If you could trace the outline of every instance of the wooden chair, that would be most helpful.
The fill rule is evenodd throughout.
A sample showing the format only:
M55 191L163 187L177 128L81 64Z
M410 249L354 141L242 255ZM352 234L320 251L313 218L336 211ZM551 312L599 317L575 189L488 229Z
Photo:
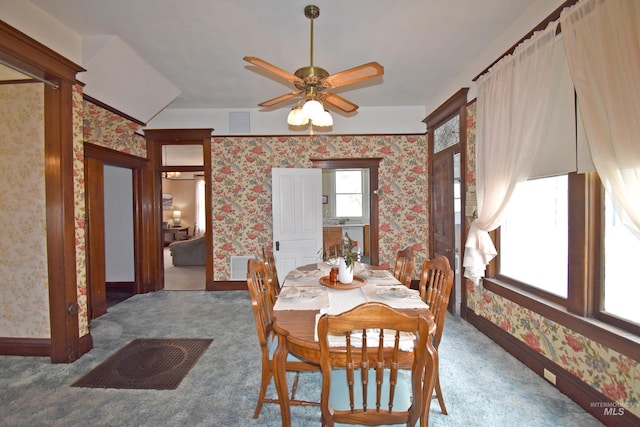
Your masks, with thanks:
M275 304L275 301L280 292L281 288L279 281L278 276L272 244L262 246L262 250L263 260L266 267L269 299L269 302L272 309Z
M272 328L272 312L267 288L268 276L265 264L250 258L248 262L247 282L256 324L258 339L260 344L262 357L262 377L257 406L254 413L254 419L259 417L263 403L279 403L278 399L265 398L267 388L273 376L273 355L277 346L277 338ZM290 404L295 405L319 405L319 402L311 402L295 399L300 371L318 371L318 366L307 363L290 354L286 361L286 370L297 372L292 386Z
M318 333L320 348L320 365L322 374L321 405L323 425L332 426L336 423L367 425L396 424L414 426L420 417L420 425L428 425L428 409L423 416L424 397L432 395L438 363L437 352L432 344L432 336L429 332L430 320L418 315L405 315L384 304L373 302L360 305L347 312L337 315L323 315L318 321ZM411 371L401 368L403 354L400 346L401 332L415 333ZM344 341L337 344L341 347L330 345L328 337L329 333ZM358 334L362 339L351 336L351 332Z
M433 342L436 349L438 348L443 332L449 300L454 279L454 272L451 268L448 259L444 256L440 256L430 260L424 261L421 268L421 273L419 285L419 290L421 298L427 303L434 317L436 325L436 329ZM448 415L442 394L439 377L437 373L435 385L435 394L432 396L438 400L442 413Z
M412 274L415 266L414 261L413 251L411 247L407 247L397 253L396 261L393 273L394 277L407 287L411 287Z

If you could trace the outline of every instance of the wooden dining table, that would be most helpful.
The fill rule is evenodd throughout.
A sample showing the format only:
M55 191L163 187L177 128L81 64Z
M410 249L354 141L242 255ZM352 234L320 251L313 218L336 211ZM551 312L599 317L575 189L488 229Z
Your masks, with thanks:
M411 315L422 315L429 321L431 333L436 332L433 316L426 303L420 299L417 291L409 289L399 283L390 272L371 266L364 265L356 269L352 287L342 285L338 290L325 282L330 268L322 262L316 265L304 266L290 272L286 277L273 311L273 328L278 337L278 345L273 358L275 383L281 409L282 425L286 427L291 426L291 419L285 363L289 353L314 364L320 364L320 348L316 332L316 326L319 316L324 313L335 314L346 311L362 303L374 301L385 303L403 313ZM405 352L402 365L407 368L411 368L413 352Z

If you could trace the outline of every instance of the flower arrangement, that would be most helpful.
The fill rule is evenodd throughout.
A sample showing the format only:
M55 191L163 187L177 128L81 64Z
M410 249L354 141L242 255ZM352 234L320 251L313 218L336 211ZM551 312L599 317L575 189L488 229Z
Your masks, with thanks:
M346 266L352 269L355 262L360 262L360 253L358 249L357 243L347 236L345 236L343 240L342 249L342 257L344 258Z

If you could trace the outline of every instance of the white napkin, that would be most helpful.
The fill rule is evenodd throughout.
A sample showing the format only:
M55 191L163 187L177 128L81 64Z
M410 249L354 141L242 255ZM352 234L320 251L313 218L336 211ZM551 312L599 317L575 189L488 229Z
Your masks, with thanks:
M401 283L394 277L392 273L387 270L376 270L364 269L359 273L366 278L368 282L382 285L400 285Z
M317 288L313 287L284 286L280 292L281 298L280 296L273 307L273 311L301 310L321 310L329 307L329 299L326 288L318 286ZM313 298L306 298L302 297L304 293L310 292L314 293L320 291L320 295Z
M323 275L321 270L302 271L297 269L292 271L286 276L285 281L287 285L296 286L319 286L319 279Z
M395 309L422 308L428 307L420 297L419 295L419 291L406 288L403 288L403 292L408 296L404 298L391 298L380 295L378 291L385 290L389 287L387 286L377 286L369 284L361 288L367 301L372 302L381 302ZM405 285L397 285L401 287Z

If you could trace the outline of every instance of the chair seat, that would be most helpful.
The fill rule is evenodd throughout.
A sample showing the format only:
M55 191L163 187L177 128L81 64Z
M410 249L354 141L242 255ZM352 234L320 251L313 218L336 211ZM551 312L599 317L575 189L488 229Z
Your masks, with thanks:
M271 341L269 345L268 344L269 350L269 360L273 360L273 357L278 345L278 339L277 334ZM301 359L290 353L289 354L288 352L286 361L289 362L306 362L302 359Z
M349 402L348 389L346 386L346 370L342 369L333 369L331 376L331 385L329 398L329 402L335 410L349 410ZM412 400L411 391L411 371L400 370L398 373L397 383L394 398L393 407L394 411L403 411L408 410L411 405ZM376 411L376 388L375 377L370 374L367 389L367 406L371 411ZM389 371L385 371L383 375L383 381L381 405L381 411L388 409L389 383ZM362 391L361 387L356 387L354 393L355 407L362 407ZM354 374L354 384L360 384L360 375L361 371L357 370ZM346 426L349 424L335 423L335 426ZM390 426L405 426L405 424L394 424Z

